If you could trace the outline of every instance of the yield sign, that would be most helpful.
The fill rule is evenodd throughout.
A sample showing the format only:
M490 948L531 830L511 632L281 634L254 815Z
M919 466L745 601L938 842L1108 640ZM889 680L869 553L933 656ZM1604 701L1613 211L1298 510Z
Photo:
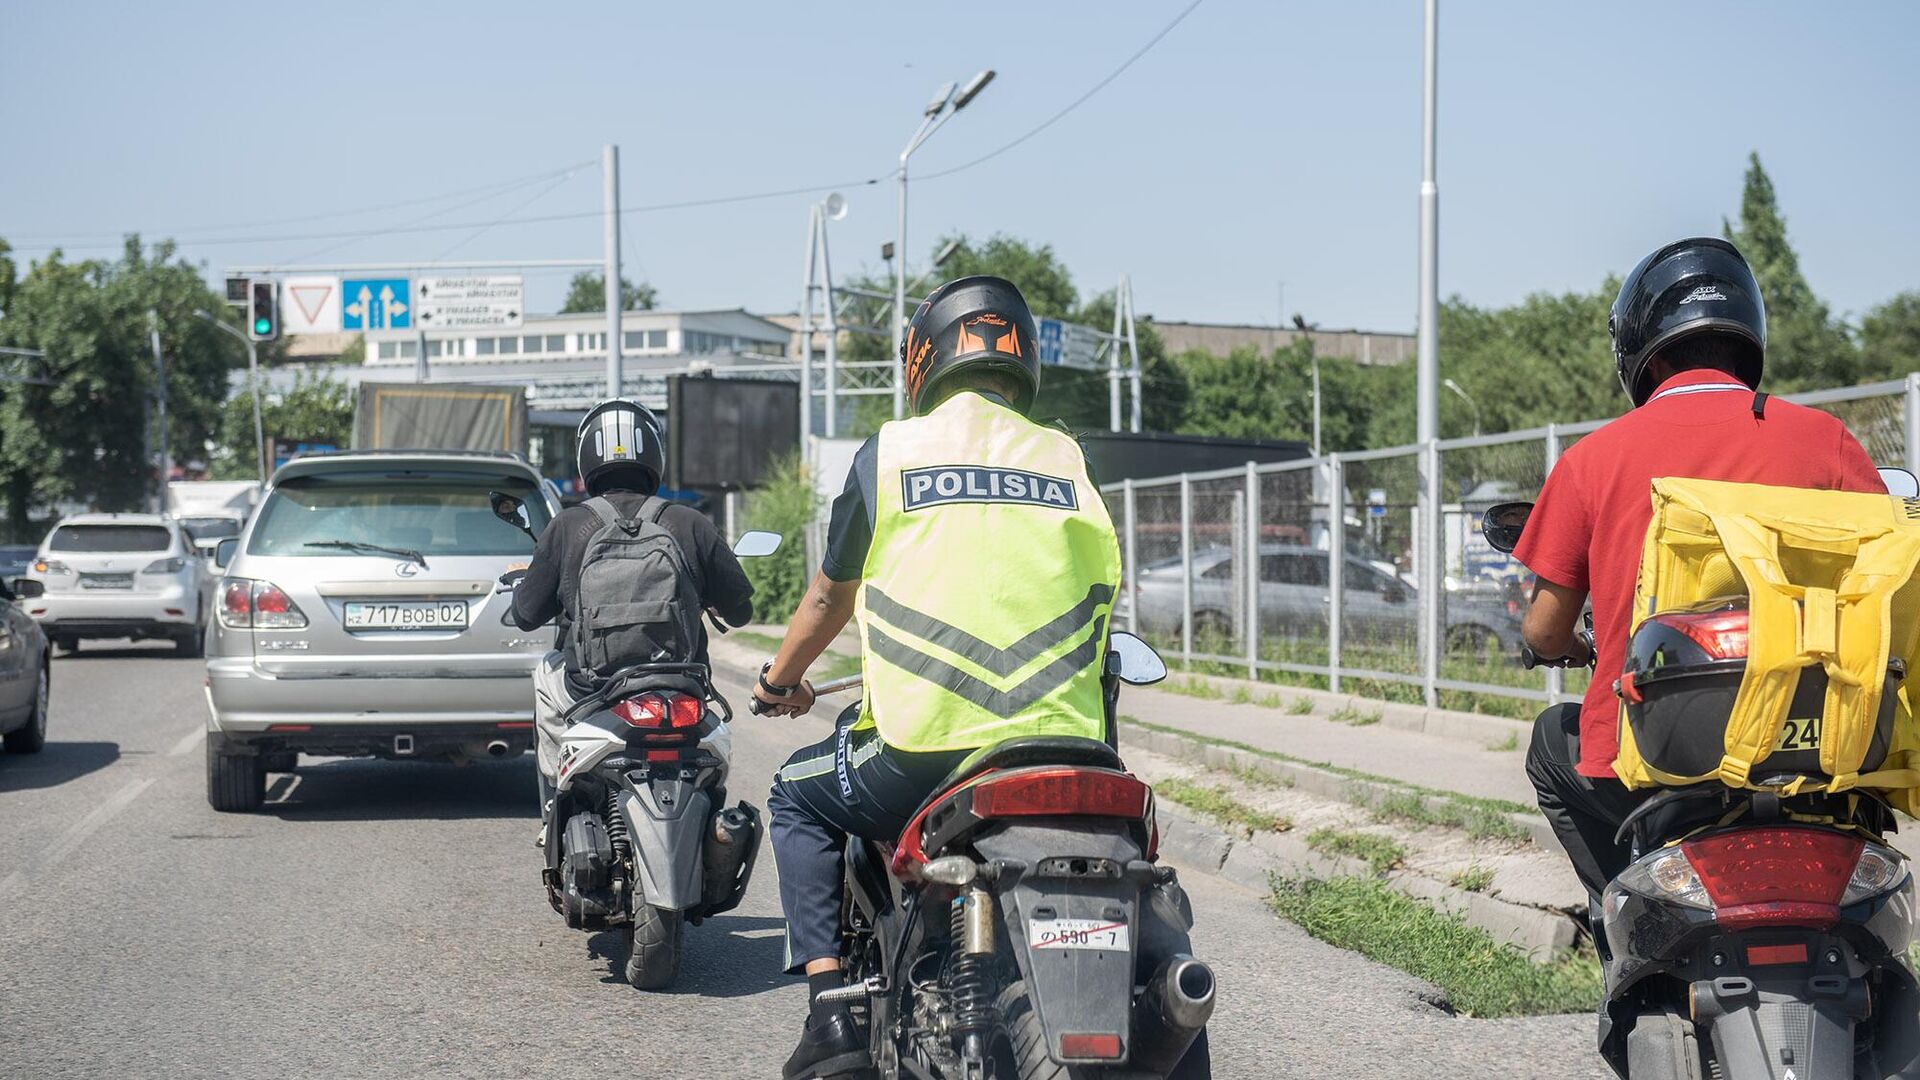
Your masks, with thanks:
M320 333L338 333L341 329L341 292L339 279L331 276L287 277L281 281L281 320L283 331L291 334Z

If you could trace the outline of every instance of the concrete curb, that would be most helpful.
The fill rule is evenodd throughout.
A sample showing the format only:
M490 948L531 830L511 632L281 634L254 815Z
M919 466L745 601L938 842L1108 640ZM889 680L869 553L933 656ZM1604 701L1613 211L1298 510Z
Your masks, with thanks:
M1366 807L1376 806L1389 797L1417 796L1423 805L1433 810L1446 801L1444 796L1419 794L1396 782L1363 779L1313 765L1280 760L1259 753L1213 743L1202 738L1142 727L1123 718L1119 723L1124 743L1139 746L1160 754L1195 762L1218 771L1257 772L1309 793ZM1511 813L1504 816L1525 833L1533 843L1555 853L1562 850L1546 819L1532 813Z
M1485 748L1503 745L1511 738L1522 747L1530 733L1531 722L1488 715L1392 702L1363 696L1226 676L1180 671L1170 678L1203 680L1230 699L1240 690L1255 698L1276 693L1306 698L1314 703L1313 717L1324 720L1337 710L1348 709L1364 713L1377 713L1383 726L1469 742ZM1177 691L1159 690L1163 694Z
M1339 876L1373 877L1375 871L1364 861L1319 853L1289 834L1230 835L1186 808L1161 799L1156 803L1161 855L1175 865L1226 879L1263 895L1269 892L1273 875L1324 878ZM1516 946L1537 962L1547 962L1557 953L1575 945L1578 923L1565 913L1510 903L1486 894L1471 893L1402 869L1389 872L1383 880L1392 888L1489 934L1496 941Z

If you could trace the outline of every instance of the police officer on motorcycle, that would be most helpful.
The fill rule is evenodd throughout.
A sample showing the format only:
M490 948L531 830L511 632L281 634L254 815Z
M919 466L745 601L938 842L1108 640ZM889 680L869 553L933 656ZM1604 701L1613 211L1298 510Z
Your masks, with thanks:
M835 735L795 753L777 775L768 805L788 935L789 972L807 974L813 1004L802 1038L784 1070L787 1078L826 1076L867 1066L867 1040L844 1007L818 999L839 986L843 856L848 834L891 843L949 770L973 750L1008 738L1044 735L1104 738L1101 676L1121 559L1115 532L1080 446L1071 435L1028 419L1040 383L1034 321L1017 287L1000 278L976 275L942 285L920 305L907 330L901 351L911 418L887 423L861 447L833 509L826 557L754 691L763 709L781 715L803 714L814 704L806 669L856 614L863 637L864 701L841 717Z

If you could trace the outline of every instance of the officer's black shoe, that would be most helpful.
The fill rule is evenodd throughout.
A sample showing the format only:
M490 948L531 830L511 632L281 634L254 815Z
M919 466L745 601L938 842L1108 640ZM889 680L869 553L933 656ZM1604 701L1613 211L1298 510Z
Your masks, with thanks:
M816 1023L810 1019L796 1049L786 1063L783 1072L785 1080L833 1077L870 1068L870 1058L865 1037L848 1012L839 1011Z

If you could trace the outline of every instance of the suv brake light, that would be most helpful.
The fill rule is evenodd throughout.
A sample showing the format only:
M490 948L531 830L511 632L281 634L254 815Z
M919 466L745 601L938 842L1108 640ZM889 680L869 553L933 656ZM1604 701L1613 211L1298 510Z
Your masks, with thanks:
M982 781L972 787L972 812L982 819L1009 817L1063 815L1116 817L1139 820L1147 818L1150 802L1150 787L1131 775L1103 770L1060 768L1015 772Z
M225 580L221 589L220 622L228 628L281 630L305 628L308 624L306 616L286 592L270 582L234 578Z

